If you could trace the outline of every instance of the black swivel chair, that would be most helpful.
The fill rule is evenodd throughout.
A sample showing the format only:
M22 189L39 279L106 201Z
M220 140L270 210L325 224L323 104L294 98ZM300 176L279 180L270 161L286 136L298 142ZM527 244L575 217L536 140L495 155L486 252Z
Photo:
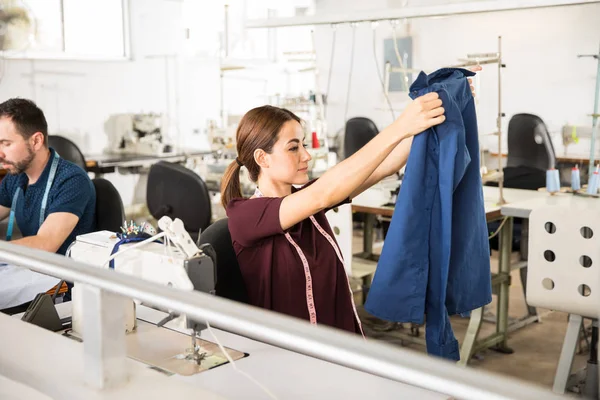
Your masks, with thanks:
M86 165L85 158L76 144L70 140L64 137L56 135L48 135L48 145L54 149L62 158L71 162L79 166L86 172Z
M103 178L96 178L92 180L96 193L96 231L105 230L113 232L120 232L120 228L123 224L125 217L123 202L119 193L111 182Z
M514 115L509 122L508 129L508 152L507 165L504 170L506 187L535 190L545 186L546 170L556 167L556 159L554 147L548 130L541 118L535 115L522 113Z
M212 216L210 195L207 186L200 176L191 170L181 165L164 161L159 161L150 168L147 186L147 205L152 216L158 220L164 216L168 216L173 219L178 218L183 222L186 230L195 242L197 241L199 230L203 231L210 225Z
M215 291L217 296L248 304L249 300L246 288L232 243L228 225L228 219L224 218L215 222L200 234L199 245L210 244L216 253L217 279L216 287Z
M370 119L363 117L350 118L346 123L344 137L344 158L348 158L365 145L379 133L378 129L375 123Z

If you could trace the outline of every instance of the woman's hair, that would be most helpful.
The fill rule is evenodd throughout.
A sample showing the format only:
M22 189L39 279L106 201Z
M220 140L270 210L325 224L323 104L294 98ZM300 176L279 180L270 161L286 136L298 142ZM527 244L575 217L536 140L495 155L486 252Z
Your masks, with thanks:
M280 131L286 122L293 121L301 122L300 118L287 109L266 105L248 111L241 120L237 129L236 138L237 158L227 168L222 179L221 188L221 202L225 208L233 198L242 198L240 179L241 164L247 168L251 180L256 183L261 169L254 159L254 153L257 149L261 149L267 153L271 153Z

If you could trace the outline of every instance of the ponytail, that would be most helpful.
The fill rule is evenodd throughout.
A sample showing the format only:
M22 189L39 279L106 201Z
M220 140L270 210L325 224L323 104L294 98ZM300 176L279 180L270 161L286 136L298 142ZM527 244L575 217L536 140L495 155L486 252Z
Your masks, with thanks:
M227 168L223 176L221 183L221 202L224 208L227 209L227 206L232 199L237 198L242 198L240 178L240 171L241 167L239 162L235 159Z

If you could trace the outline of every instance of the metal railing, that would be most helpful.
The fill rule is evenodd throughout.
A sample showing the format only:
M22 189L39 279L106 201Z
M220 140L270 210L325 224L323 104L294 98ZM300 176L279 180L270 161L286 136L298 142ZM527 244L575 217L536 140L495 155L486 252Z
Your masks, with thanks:
M555 399L564 398L545 389L525 382L459 366L450 362L371 340L365 341L359 336L324 326L313 326L304 321L265 310L198 292L188 292L146 281L109 270L95 267L58 255L0 242L0 259L6 262L74 282L83 283L108 292L140 300L144 303L180 312L198 321L208 321L211 325L240 335L367 373L462 399Z

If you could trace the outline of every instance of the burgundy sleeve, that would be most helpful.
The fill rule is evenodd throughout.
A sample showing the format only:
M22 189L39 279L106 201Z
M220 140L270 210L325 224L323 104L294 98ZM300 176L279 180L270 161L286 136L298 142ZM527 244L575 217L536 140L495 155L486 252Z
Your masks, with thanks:
M251 199L235 199L230 202L227 208L227 213L229 220L228 224L232 240L245 247L251 247L265 238L284 233L281 227L279 215L280 206L283 198L272 198L262 197Z

